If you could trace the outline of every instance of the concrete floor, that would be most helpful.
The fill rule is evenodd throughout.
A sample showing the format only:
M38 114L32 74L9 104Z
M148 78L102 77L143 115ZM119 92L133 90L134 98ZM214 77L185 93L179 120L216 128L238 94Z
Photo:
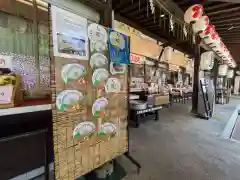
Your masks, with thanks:
M230 117L235 109L236 105L240 103L240 98L236 99L232 99L230 104L226 105L216 105L216 111L212 119L208 121L206 120L195 118L190 116L191 105L174 104L172 108L160 110L160 121L149 121L143 124L138 129L132 128L130 134L130 150L131 154L142 166L142 168L139 175L136 174L136 167L127 159L123 156L118 158L118 162L124 167L128 174L123 180L240 180L240 143L227 139L220 138L220 136ZM37 178L37 180L44 180L43 175Z
M130 151L132 156L139 161L142 166L140 174L136 175L136 167L128 161L125 157L120 157L118 160L127 171L129 173L123 180L240 180L240 144L229 139L222 139L220 135L224 128L236 105L240 103L240 99L232 99L230 105L217 105L215 114L212 119L208 121L191 117L189 113L190 109L189 105L174 104L173 108L161 110L160 114L161 114L159 121L149 121L142 125L137 129L131 129L130 138Z

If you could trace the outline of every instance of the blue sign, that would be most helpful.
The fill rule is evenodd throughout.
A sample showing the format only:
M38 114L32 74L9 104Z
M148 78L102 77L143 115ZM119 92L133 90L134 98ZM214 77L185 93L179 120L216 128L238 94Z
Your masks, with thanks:
M121 33L117 32L112 29L108 29L109 46L110 60L115 63L118 64L130 64L130 58L129 41L129 37Z

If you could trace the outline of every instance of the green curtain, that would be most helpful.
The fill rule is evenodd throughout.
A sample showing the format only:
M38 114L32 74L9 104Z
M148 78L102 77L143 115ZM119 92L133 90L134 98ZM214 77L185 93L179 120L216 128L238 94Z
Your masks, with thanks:
M34 56L35 52L35 47L33 27L33 22L14 16L6 14L7 13L0 12L0 52L6 52ZM45 31L40 33L40 30L38 30L39 34L38 39L39 37L39 45L38 43L39 51L39 56L42 56L49 57L49 42L48 27L45 25L41 24L41 26L45 26ZM21 30L24 29L26 30Z

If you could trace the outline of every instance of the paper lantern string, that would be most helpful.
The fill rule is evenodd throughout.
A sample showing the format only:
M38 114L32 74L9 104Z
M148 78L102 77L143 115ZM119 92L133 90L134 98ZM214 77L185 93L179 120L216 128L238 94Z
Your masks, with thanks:
M155 5L153 1L154 0L149 0L150 6L150 8L153 15L155 12Z
M173 17L171 14L170 21L170 30L173 31L174 30L174 26Z

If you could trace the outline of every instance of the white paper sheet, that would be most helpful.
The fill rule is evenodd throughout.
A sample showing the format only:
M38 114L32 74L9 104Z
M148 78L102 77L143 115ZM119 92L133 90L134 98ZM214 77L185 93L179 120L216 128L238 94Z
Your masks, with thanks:
M70 12L59 8L55 6L51 6L52 16L52 28L53 38L54 52L54 56L57 56L67 58L72 58L84 60L88 60L89 53L88 48L87 26L87 19L84 18L80 16Z

